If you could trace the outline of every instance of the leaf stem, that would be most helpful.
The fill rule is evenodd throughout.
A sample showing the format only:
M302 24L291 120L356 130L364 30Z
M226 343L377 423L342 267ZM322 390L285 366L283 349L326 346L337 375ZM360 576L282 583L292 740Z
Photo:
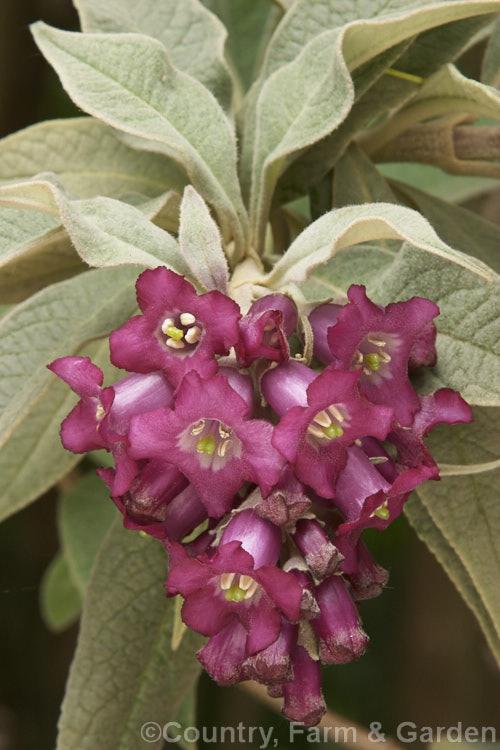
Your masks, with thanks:
M492 471L500 467L500 458L492 461L476 464L439 464L440 475L441 477L448 476L455 476L475 474Z

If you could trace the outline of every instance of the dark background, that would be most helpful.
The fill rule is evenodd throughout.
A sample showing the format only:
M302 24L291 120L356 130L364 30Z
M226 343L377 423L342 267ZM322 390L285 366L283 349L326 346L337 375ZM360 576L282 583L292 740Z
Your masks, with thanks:
M382 722L384 731L394 732L398 723L409 720L420 726L456 725L459 720L466 726L496 726L500 736L500 676L476 622L431 554L417 538L405 519L401 517L384 535L372 534L367 540L378 561L392 572L388 587L378 599L362 603L361 614L372 643L366 655L356 664L324 669L324 680L328 705L348 718L366 725L373 721ZM39 584L44 571L58 548L55 516L57 487L29 508L0 525L0 750L50 750L54 747L57 717L68 669L77 636L77 625L57 636L48 631L39 614ZM40 18L56 27L78 29L77 15L69 0L0 0L0 136L6 135L40 120L76 115L79 111L69 102L56 77L31 40L28 24ZM220 689L204 674L199 688L199 725L273 725L281 747L287 747L287 722L279 716L265 711L238 689ZM475 200L474 207L490 218L498 216L498 199ZM462 68L471 76L477 72L481 50L476 48L462 62ZM294 747L311 747L295 742Z

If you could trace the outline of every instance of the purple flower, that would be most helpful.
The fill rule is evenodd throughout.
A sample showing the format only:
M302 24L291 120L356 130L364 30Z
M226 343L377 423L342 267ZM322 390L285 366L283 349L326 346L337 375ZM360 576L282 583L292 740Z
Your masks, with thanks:
M241 367L249 367L256 359L265 358L277 362L286 362L289 358L289 349L288 340L294 331L297 323L297 309L295 303L288 297L282 294L270 294L254 302L249 311L240 321L240 339L236 346L238 362Z
M131 529L141 530L156 538L179 541L207 518L206 510L194 488L189 483L185 476L174 466L163 461L154 459L146 462L127 490L121 496L113 493L115 471L111 469L98 469L99 475L111 489L111 496L124 518L124 527Z
M228 525L214 554L204 554L195 559L189 557L183 546L175 543L169 544L170 568L167 580L167 595L181 594L185 599L182 610L182 617L185 623L194 630L208 636L215 636L236 617L248 633L245 649L245 657L266 648L278 638L281 626L282 615L291 622L299 620L302 589L292 574L284 572L276 567L281 544L281 530L268 521L261 519L250 509L237 514Z
M232 685L246 678L244 665L247 655L246 647L248 635L247 631L238 618L234 618L217 633L211 637L203 648L198 652L197 656L200 662L205 669L219 685L224 686Z
M219 517L230 509L235 495L246 481L258 483L265 496L279 477L283 460L271 444L273 426L266 421L246 419L249 409L247 404L229 384L225 376L219 375L204 381L195 371L187 374L179 386L174 410L160 409L132 418L129 436L131 455L137 458L159 458L175 464L185 475L197 490L211 517Z
M310 486L320 495L327 497L335 497L335 485L338 474L347 462L347 448L356 440L366 435L372 435L382 440L386 437L392 422L393 409L389 407L372 405L360 392L358 381L360 372L343 372L327 368L309 384L306 393L299 391L302 405L294 406L286 412L274 431L273 444L292 465L299 480ZM262 384L264 396L279 415L285 403L280 375L281 366L265 374ZM300 365L290 363L284 366L287 370L284 382L287 387L293 370L297 370L300 380L304 379L304 371ZM291 388L286 387L286 396L289 401L294 393Z
M281 626L278 637L272 644L246 659L244 663L245 677L268 685L285 683L293 680L292 652L297 640L298 626L292 624L282 617Z
M144 315L134 317L110 336L111 360L116 366L130 371L143 373L163 369L171 382L176 386L188 371L194 369L206 378L216 373L217 367L215 355L227 354L239 338L238 321L241 316L237 304L228 297L216 290L198 296L193 286L182 277L163 267L143 272L136 283L138 303Z
M346 572L344 565L341 566L344 573L344 577L348 580L351 587L350 592L354 600L359 600L373 598L380 594L389 577L389 572L376 563L363 541L360 538L351 550L349 557L349 561L351 572Z
M293 522L304 514L311 505L311 501L306 494L304 485L297 480L289 464L285 464L281 472L280 478L274 485L270 493L253 507L258 515L271 521L276 525L283 526Z
M407 467L417 467L422 464L434 467L437 466L423 440L437 424L446 424L469 423L473 421L473 416L471 408L457 392L448 388L443 388L428 396L419 398L420 409L415 414L410 430L395 426L388 437L396 446L398 450L397 461Z
M306 649L297 644L292 653L292 661L294 678L292 682L285 683L281 691L284 699L283 713L289 720L302 723L308 726L313 726L319 722L326 709L321 687L321 665L319 661L313 660Z
M408 369L420 364L434 364L436 356L434 344L435 334L433 320L439 313L439 308L428 299L416 297L404 302L393 303L384 308L376 305L367 298L364 286L352 285L348 291L349 303L339 311L334 325L328 328L327 338L331 356L325 362L333 362L333 366L341 370L359 369L361 389L373 403L391 405L394 409L394 419L402 425L411 425L413 415L419 408L419 400L408 379Z
M437 478L437 470L435 466L422 465L409 469L399 468L391 461L390 470L394 473L390 481L381 473L386 464L374 465L363 450L355 445L348 449L348 461L343 471L339 474L334 504L343 513L345 521L336 529L335 544L344 556L343 570L350 573L356 573L356 546L363 529L370 528L385 529L402 511L404 503L413 489L428 479Z
M292 535L297 546L304 556L306 562L309 569L317 579L322 579L334 573L339 566L343 559L343 556L330 540L324 529L316 520L309 518L298 519L296 524L294 533Z
M309 315L309 322L311 326L313 334L313 348L314 356L322 362L328 364L334 361L328 342L328 331L337 321L339 313L343 309L343 305L332 303L325 303L315 308Z
M64 447L76 453L80 453L103 448L112 452L115 460L116 468L114 475L113 492L118 495L126 491L137 472L137 464L127 453L127 437L131 416L162 406L170 406L173 402L173 388L167 381L162 372L153 372L146 374L130 374L116 382L113 386L102 388L103 372L86 357L67 357L56 360L48 368L66 382L82 398L62 423L61 430L61 439Z
M343 664L359 658L367 648L369 639L361 626L356 606L349 592L345 582L341 576L334 575L327 578L315 588L314 593L320 609L320 615L310 622L319 639L319 651L321 662L328 663Z
M80 400L61 425L61 440L65 448L75 453L80 453L108 447L108 442L99 431L103 418L108 414L114 399L114 393L112 388L102 388L104 376L101 370L87 357L63 357L52 362L47 368L63 380L80 396Z

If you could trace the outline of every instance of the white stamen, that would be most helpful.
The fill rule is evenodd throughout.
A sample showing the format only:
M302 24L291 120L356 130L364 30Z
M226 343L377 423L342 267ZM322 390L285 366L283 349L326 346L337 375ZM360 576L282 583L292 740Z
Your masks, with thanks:
M280 338L279 334L276 332L270 336L269 341L269 345L271 346L275 346L279 344Z
M327 415L326 411L323 410L316 414L314 418L314 421L323 427L327 427L331 425L331 420L329 416Z
M360 439L356 439L354 442L358 447L362 447L362 441Z
M198 326L194 326L188 330L185 335L185 339L187 343L192 344L198 342L201 336L201 328Z
M219 423L218 428L218 432L220 437L223 439L229 438L231 436L232 432L231 428L227 427L228 426L221 424L223 423Z
M258 582L255 580L253 580L252 584L248 589L245 594L245 599L250 599L254 594L258 587Z
M358 350L357 349L354 355L354 364L357 365L362 363L363 361L363 354Z
M175 322L173 318L166 318L163 322L161 328L162 332L166 335L167 333L167 329L173 327L175 327Z
M185 348L185 342L181 340L177 340L169 338L166 342L167 346L173 349L181 349Z
M316 428L312 422L308 427L308 433L316 437L324 439L325 435L322 430L317 427Z
M384 463L388 461L388 457L382 456L377 456L373 457L369 457L370 462L375 465Z
M344 417L341 411L334 405L329 405L328 410L336 420L340 423L344 422Z
M268 332L273 330L275 329L275 325L272 321L268 321L265 325L263 329L264 332Z
M389 363L391 361L391 357L388 353L384 351L380 351L378 354L381 361L385 363Z
M98 404L96 411L96 419L100 421L102 420L105 415L105 411L104 407L100 404Z
M192 426L191 433L193 435L198 435L203 431L205 427L205 423L206 423L204 419L201 419L193 428Z
M220 585L221 589L226 590L228 590L231 586L233 582L235 575L235 573L225 573L227 574L222 574L220 578Z
M231 440L226 440L225 442L221 443L218 447L217 452L220 457L224 457L230 444L231 444Z
M384 347L386 344L386 342L380 339L378 339L372 335L368 335L367 338L368 341L378 347Z
M366 375L370 376L372 373L373 372L371 368L367 367L363 367L363 373Z
M183 326L189 326L195 323L196 319L194 315L190 313L186 312L180 314L180 321Z
M254 580L251 576L245 575L240 575L239 581L238 585L242 590L247 591L254 582L255 578Z

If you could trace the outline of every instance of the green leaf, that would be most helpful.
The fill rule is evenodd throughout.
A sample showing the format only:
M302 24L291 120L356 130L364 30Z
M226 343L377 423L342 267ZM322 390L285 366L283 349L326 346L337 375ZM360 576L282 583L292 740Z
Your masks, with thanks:
M27 128L0 140L0 182L22 182L41 172L50 172L57 176L57 180L75 197L86 198L103 195L134 203L145 198L152 198L170 190L181 192L188 178L179 166L161 155L154 155L129 148L117 136L109 126L90 117L82 117L44 122Z
M204 5L219 17L228 31L228 38L226 44L226 53L236 73L242 89L248 89L253 81L255 71L265 45L269 22L274 25L277 19L269 0L203 0Z
M21 301L43 287L70 277L85 270L85 266L76 254L67 235L59 226L59 221L54 217L29 210L0 207L0 297L4 303L13 303Z
M308 0L298 0L285 15L272 38L261 74L248 97L243 141L242 170L244 183L252 174L250 194L251 222L254 246L260 247L263 242L270 197L277 180L285 165L279 158L311 145L332 132L345 118L354 101L353 86L349 72L398 44L428 29L451 21L495 10L495 3L477 2L417 3L413 1L399 4L396 11L381 0L361 5L340 6L333 0L327 0L312 13ZM332 72L323 85L323 94L329 97L330 111L326 105L322 108L321 91L315 87L323 74L316 70L314 82L309 76L320 59L323 69L333 64L336 76L334 94L328 93ZM281 119L288 125L294 113L298 121L282 145L279 140ZM290 94L284 101L284 111L280 111L280 89L286 90L289 86ZM294 111L301 97L305 112L302 120ZM307 63L302 70L301 61ZM312 110L308 117L307 107ZM310 54L314 62L307 59Z
M439 198L445 195L450 203L461 203L493 189L498 185L498 181L492 178L482 177L473 177L462 175L451 175L444 172L438 167L428 164L397 162L392 163L386 162L378 165L379 170L388 180L395 180L416 189L424 191L431 196Z
M94 560L112 522L116 516L115 506L110 498L108 488L95 473L90 473L78 480L75 484L61 499L58 518L59 534L62 548L72 579L83 598L86 590Z
M166 229L177 231L180 196L175 191L181 192L188 179L181 169L163 156L133 150L121 142L109 127L92 118L86 117L43 123L28 128L0 141L0 182L16 183L24 182L34 174L50 171L50 179L67 191L69 197L89 198L101 194L141 205L141 210ZM76 254L66 233L61 229L56 206L38 203L33 192L26 194L24 204L20 190L9 193L12 205L25 208L0 208L0 295L5 301L18 302L47 285L80 273L85 267ZM33 209L50 210L54 215L36 213ZM161 206L154 199L159 199Z
M480 617L482 623L485 611L490 620L486 622L485 632L499 659L500 653L498 647L500 636L500 602L498 596L498 582L500 578L500 512L497 493L500 477L500 469L467 476L445 477L439 482L427 482L419 488L418 495L431 520L461 563L467 575L460 575L460 568L455 568L453 572L464 590L470 589L471 584L484 609ZM442 427L436 427L428 441L431 451L439 462L467 465L497 459L500 455L500 440L498 436L498 420L500 409L475 409L473 425L457 425L444 431Z
M263 73L266 77L295 58L309 41L328 29L346 27L344 44L345 58L351 70L389 48L428 29L465 18L494 12L500 10L500 3L489 0L440 0L400 0L396 3L388 3L384 0L367 0L363 2L340 4L335 0L326 0L315 6L312 13L309 0L298 0L285 15L270 44Z
M100 197L83 200L70 200L52 179L34 179L24 183L0 186L0 200L23 206L31 205L35 210L58 213L80 257L89 265L102 267L129 264L151 267L164 265L182 274L188 273L188 268L180 252L177 241L166 232L152 224L140 209L110 198ZM164 195L143 205L143 209L153 213L164 204Z
M349 147L338 162L334 171L332 187L332 206L338 208L351 205L377 202L394 203L398 202L386 179L380 173L361 148L353 143Z
M200 668L194 653L201 639L191 632L187 633L177 651L171 651L173 601L165 599L164 586L167 559L162 545L155 540L142 538L139 534L125 530L117 518L98 553L87 592L76 654L71 669L60 720L57 750L110 750L136 750L141 742L141 727L149 721L161 725L176 716L186 695L197 679ZM161 737L149 746L159 748L164 744Z
M263 247L267 220L272 197L277 181L287 162L287 157L319 140L336 128L349 112L354 99L353 84L343 59L341 48L341 36L337 30L328 31L312 40L295 60L268 79L263 87L258 100L255 131L250 198L250 217L253 245L258 249Z
M40 604L42 617L51 631L58 632L63 630L75 621L79 616L82 606L82 599L78 589L73 582L65 556L60 551L53 559L44 574L41 585L40 594Z
M157 149L183 166L195 188L215 208L225 235L233 234L240 253L244 244L247 221L236 172L236 143L231 127L223 111L210 93L199 82L173 67L162 44L153 38L135 34L83 34L59 31L38 22L33 28L35 39L41 50L58 73L67 92L82 109L126 133L156 142ZM127 59L128 65L120 64Z
M196 726L196 702L197 695L196 686L195 686L189 690L180 708L175 717L176 722L183 728ZM183 750L197 750L199 745L195 742L189 742L182 737L176 744ZM179 732L178 728L173 727L172 729L171 736L177 736Z
M421 212L430 222L441 238L452 246L479 259L500 273L500 259L498 251L500 244L500 227L465 208L448 203L437 196L428 194L397 182L393 187L411 206ZM450 176L450 181L458 178Z
M413 97L420 87L413 81L383 74L389 67L424 78L434 73L445 63L456 58L464 49L476 32L487 24L490 16L480 16L451 22L428 30L389 49L353 71L352 75L355 88L356 101L351 111L339 128L299 156L286 171L279 182L276 200L281 203L286 202L303 194L319 181L335 164L353 138L376 119L392 113ZM429 49L433 49L433 55L428 54Z
M500 19L497 20L493 27L490 39L486 48L482 64L481 77L482 82L491 86L498 88L500 87Z
M47 364L61 356L87 353L109 375L116 371L109 367L108 342L98 341L123 323L135 312L136 304L133 288L136 270L128 268L89 271L69 280L52 285L16 307L0 319L0 518L5 518L34 500L69 470L81 458L64 450L60 444L59 431L61 422L73 407L77 399L67 386L46 369Z
M180 251L178 243L170 234L151 223L140 210L121 202L109 198L102 197L82 201L61 201L60 206L62 220L80 257L89 265L98 267L132 264L148 268L152 268L163 265L180 274L185 275L189 274L189 269Z
M436 525L417 493L413 493L405 505L405 513L414 527L418 535L427 545L441 564L463 598L476 616L494 656L500 662L500 638L494 627L491 617L485 607L477 590L460 558Z
M221 240L218 228L210 215L208 208L203 200L192 187L186 187L181 204L179 239L180 249L187 265L193 276L207 290L218 290L227 294L228 270L227 261L221 246Z
M311 12L311 7L307 0L298 0L285 15L270 44L263 71L266 77L295 58L304 46L327 29L341 28L348 25L348 57L357 59L354 66L361 64L358 60L363 54L369 59L405 38L416 35L427 29L462 18L496 11L495 2L443 2L404 0L389 5L383 0L366 0L362 2L340 5L333 0L325 0ZM391 30L395 33L390 37Z
M139 3L134 0L109 0L105 3L95 0L76 0L83 32L134 32L144 34L158 39L166 48L173 65L196 79L212 92L227 112L231 111L232 83L230 74L224 58L224 46L227 33L222 23L197 0L155 0Z
M383 239L397 239L406 241L415 247L467 269L481 278L489 281L495 278L496 274L484 264L453 249L440 240L428 222L415 211L400 206L383 203L367 204L357 206L349 206L327 213L305 229L292 244L267 277L266 283L275 288L291 283L302 282L307 278L313 268L329 260L334 254L351 245Z

